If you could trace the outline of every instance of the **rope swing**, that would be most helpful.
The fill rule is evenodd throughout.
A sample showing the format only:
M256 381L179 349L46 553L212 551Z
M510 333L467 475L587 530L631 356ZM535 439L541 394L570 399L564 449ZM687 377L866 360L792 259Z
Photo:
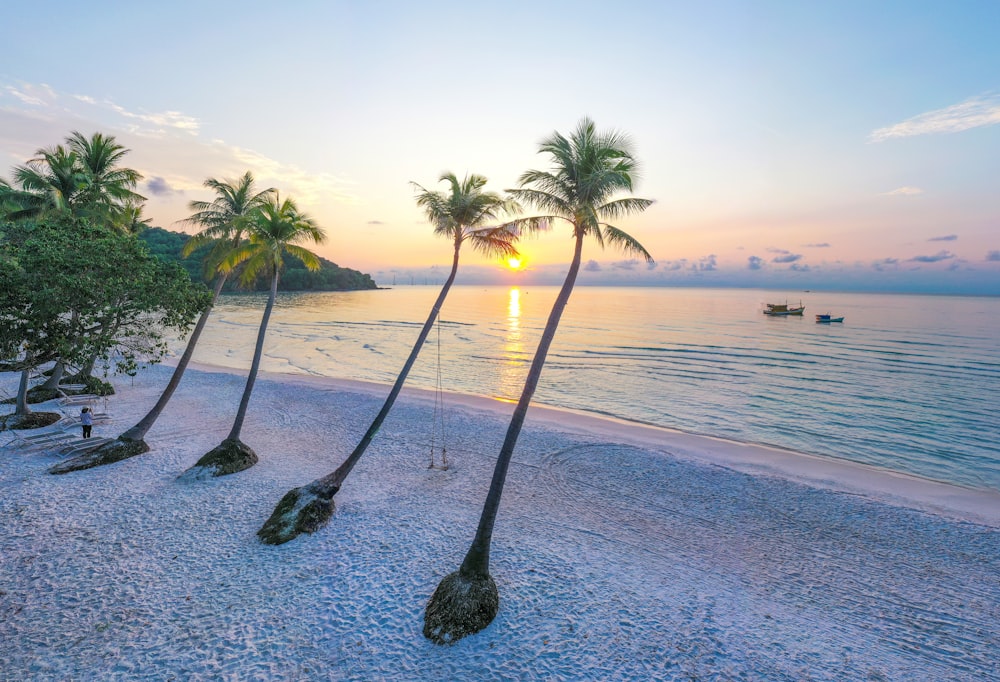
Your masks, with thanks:
M437 315L437 350L436 383L434 406L432 418L430 446L430 463L428 468L445 470L449 469L446 452L446 432L443 383L442 375L441 340L441 324L440 313ZM439 439L440 447L441 465L437 466L435 462L436 446Z

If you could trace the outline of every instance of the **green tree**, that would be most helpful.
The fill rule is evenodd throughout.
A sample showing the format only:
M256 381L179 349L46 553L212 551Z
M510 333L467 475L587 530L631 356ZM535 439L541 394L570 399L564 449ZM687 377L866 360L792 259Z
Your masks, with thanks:
M89 139L75 130L66 139L66 144L38 150L35 157L13 171L15 187L0 188L0 192L14 208L7 211L7 217L15 220L37 218L54 213L89 218L93 222L111 225L127 231L131 216L128 210L130 206L140 206L145 198L133 191L142 176L137 171L120 165L129 150L117 143L114 137L95 132Z
M154 406L141 420L113 441L101 447L99 454L103 463L110 463L146 452L150 449L144 438L161 414L179 385L215 303L230 271L221 267L222 260L240 245L247 223L274 193L273 189L256 191L252 174L248 171L236 181L222 181L211 178L205 181L205 186L215 191L216 195L212 201L191 201L188 208L195 212L184 222L203 227L202 231L185 243L184 252L189 254L200 245L209 249L209 256L205 270L214 280L210 301L203 309L167 385Z
M55 358L78 364L91 357L114 358L117 369L127 370L140 362L156 362L164 353L163 330L186 331L209 298L203 286L195 286L181 269L152 258L140 242L114 229L81 219L51 217L36 221L20 221L4 225L5 247L9 260L0 271L0 351L5 355L18 354L21 370L29 370Z
M426 608L423 632L426 637L437 643L450 643L485 628L495 617L499 604L499 595L489 569L491 539L508 467L550 346L579 272L585 238L591 236L602 246L607 243L651 261L651 256L639 242L620 229L606 222L645 210L653 202L632 197L614 198L619 192L631 192L637 167L627 139L618 133L598 133L592 121L584 118L569 139L558 133L541 143L540 152L550 155L553 165L550 171L527 170L519 179L520 189L509 190L515 198L547 214L538 218L547 221L564 221L570 224L574 239L574 251L569 270L549 316L500 451L475 537L459 569L442 579Z
M413 183L418 192L417 202L433 225L435 234L451 239L453 247L453 262L449 276L439 294L404 365L380 411L355 449L336 471L305 486L293 489L284 496L257 535L267 544L283 544L303 532L313 532L327 523L335 508L333 498L382 425L401 389L441 309L456 276L461 248L466 241L475 249L488 255L503 256L516 255L515 243L517 234L511 226L483 227L488 223L496 221L499 215L516 213L520 208L516 202L492 192L482 191L487 181L485 177L473 174L460 181L450 172L441 175L440 181L449 183L449 192L430 191Z
M34 157L24 164L13 169L14 184L5 192L8 202L15 207L8 211L7 218L14 220L32 219L52 215L79 215L77 208L86 181L76 153L59 144L54 147L39 149Z
M129 150L117 143L116 138L97 132L88 138L76 130L65 141L78 158L80 169L84 182L80 192L80 210L89 213L94 220L104 221L126 232L131 232L137 217L133 207L140 207L146 199L134 191L142 176L137 171L120 165Z
M260 324L253 358L246 384L231 431L221 444L201 458L191 470L192 475L199 476L206 474L217 476L235 473L250 467L258 461L256 453L239 439L263 353L264 340L270 316L276 299L279 276L284 264L283 254L295 256L312 269L319 269L318 256L296 242L308 241L318 244L325 241L325 233L310 217L300 211L291 199L282 200L275 194L253 211L245 225L249 238L248 242L232 250L220 264L220 269L227 273L242 264L241 280L249 284L262 274L270 278L270 293Z

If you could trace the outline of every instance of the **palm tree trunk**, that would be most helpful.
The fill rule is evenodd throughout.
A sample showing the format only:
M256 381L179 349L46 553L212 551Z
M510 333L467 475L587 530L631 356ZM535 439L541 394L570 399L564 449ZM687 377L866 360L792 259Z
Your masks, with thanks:
M185 349L177 364L169 382L155 405L137 424L122 434L119 438L123 440L130 440L135 441L142 440L163 411L179 384L192 356L198 341L227 278L227 274L220 274L216 278L211 301L207 308L203 311L190 336Z
M336 492L374 438L391 409L435 322L457 274L461 242L456 240L451 271L437 298L412 350L406 361L380 411L360 442L348 458L332 473L318 481L319 486L331 488Z
M41 388L48 390L57 390L60 382L65 372L65 363L61 358L56 361L50 376L42 386Z
M32 411L28 405L27 398L28 385L31 369L30 357L26 357L26 365L21 373L18 390L16 398L15 414L20 415L32 414Z
M238 441L247 411L249 402L261 361L265 336L269 320L276 298L279 273L276 267L271 282L270 295L264 311L259 329L252 364L248 375L246 384L232 429L226 440Z
M460 573L465 576L488 576L490 549L492 534L503 490L507 470L526 416L530 402L539 381L549 348L553 340L562 315L575 284L582 258L583 233L577 228L574 256L563 285L554 303L529 370L521 396L516 406L496 463L491 483L474 540L460 568Z

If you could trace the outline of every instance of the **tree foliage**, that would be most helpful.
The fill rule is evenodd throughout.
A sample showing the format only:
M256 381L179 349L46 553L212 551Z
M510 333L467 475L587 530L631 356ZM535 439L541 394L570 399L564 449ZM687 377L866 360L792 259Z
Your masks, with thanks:
M279 291L346 291L378 288L371 275L348 268L341 267L326 259L319 257L320 270L310 271L302 261L294 256L285 259L285 266L278 284ZM168 262L177 263L187 271L193 281L209 283L205 278L202 264L211 247L206 245L194 250L188 258L182 258L182 250L191 237L186 234L155 227L141 232L137 237L145 242L153 255ZM270 280L261 279L244 286L253 291L267 291ZM227 284L225 291L233 291L241 286L239 282L233 281Z
M72 364L82 364L95 357L109 359L113 357L119 370L131 371L137 363L158 361L165 351L164 334L168 329L184 333L208 302L209 293L202 285L194 285L181 268L152 257L140 241L119 231L81 219L51 217L38 220L7 222L2 228L4 258L0 264L0 352L6 357L24 356L23 364L33 366L58 357Z

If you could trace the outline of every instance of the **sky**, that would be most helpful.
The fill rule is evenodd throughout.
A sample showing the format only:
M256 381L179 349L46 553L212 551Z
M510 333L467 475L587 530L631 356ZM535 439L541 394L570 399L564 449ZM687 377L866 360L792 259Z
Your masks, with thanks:
M317 252L338 264L371 273L380 284L440 282L451 263L451 243L435 236L415 202L415 184L437 190L442 172L486 175L488 190L515 188L524 170L551 168L538 143L556 132L569 135L583 117L628 136L640 167L633 195L656 201L647 211L615 222L644 245L656 261L649 265L591 241L585 247L580 284L734 286L1000 295L1000 4L991 0L944 2L628 2L533 2L245 1L147 3L35 1L5 7L0 56L0 177L73 132L110 134L131 150L125 164L142 172L146 216L163 228L187 232L188 202L213 198L202 185L207 178L234 179L250 169L261 187L276 187L318 221L330 238ZM560 283L572 256L570 228L556 222L549 232L523 241L520 270L463 251L459 283Z

